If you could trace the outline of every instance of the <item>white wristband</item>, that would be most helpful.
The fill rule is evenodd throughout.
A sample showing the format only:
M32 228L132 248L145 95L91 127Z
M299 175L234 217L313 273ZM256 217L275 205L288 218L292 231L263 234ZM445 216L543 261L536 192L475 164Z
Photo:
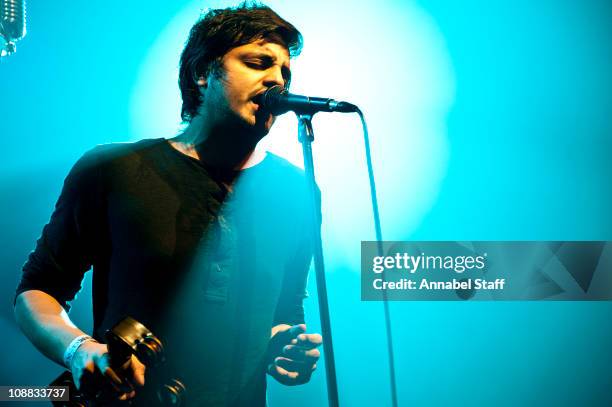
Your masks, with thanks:
M69 345L65 351L63 357L63 361L65 366L69 369L71 369L71 363L75 353L78 349L84 342L91 341L95 341L91 336L87 335L82 335L75 338Z

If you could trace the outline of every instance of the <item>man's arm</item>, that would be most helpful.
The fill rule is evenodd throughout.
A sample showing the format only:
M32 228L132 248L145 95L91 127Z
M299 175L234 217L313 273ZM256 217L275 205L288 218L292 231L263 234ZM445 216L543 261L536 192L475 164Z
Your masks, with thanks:
M103 242L99 241L104 226L99 223L104 213L104 183L100 161L108 147L100 146L89 151L78 160L68 174L52 215L23 268L23 274L17 290L14 312L18 325L30 341L46 356L60 365L69 364L66 368L71 371L76 387L83 391L90 387L95 391L100 384L100 373L109 379L109 383L126 399L133 394L110 366L107 346L92 339L72 342L84 333L71 322L67 314L69 303L80 289L84 273L91 268ZM144 384L144 366L134 358L121 368L122 376L138 386ZM68 361L64 363L64 355L69 347Z
M268 373L279 382L286 385L298 385L308 382L316 367L320 354L318 347L322 344L322 338L320 334L307 334L305 326L303 301L308 295L306 289L309 271L312 258L312 248L311 217L302 215L309 212L303 208L296 211L295 219L300 221L296 229L297 240L293 252L286 259L282 290L277 306L268 349ZM320 192L317 187L316 203L319 226L321 221L320 202ZM307 198L299 202L308 202Z
M31 290L21 293L16 299L14 313L18 325L30 341L34 344L37 349L50 359L63 366L63 356L66 349L75 338L86 333L76 327L70 320L65 310L56 299L43 291L35 290Z

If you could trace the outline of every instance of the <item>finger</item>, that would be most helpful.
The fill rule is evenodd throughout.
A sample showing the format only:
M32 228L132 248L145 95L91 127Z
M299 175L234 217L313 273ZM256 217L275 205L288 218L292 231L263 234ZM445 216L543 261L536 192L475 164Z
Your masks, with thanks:
M123 385L122 381L116 373L111 369L110 364L110 358L108 353L102 354L104 355L94 357L94 361L97 366L98 370L113 383L117 385Z
M282 351L282 355L290 359L311 363L315 362L319 359L320 355L320 351L317 349L310 349L303 347L295 345L286 345Z
M278 352L280 352L281 347L286 344L293 343L297 343L297 336L305 332L306 328L305 324L297 324L299 325L294 325L287 329L283 331L278 332L272 339L273 347L278 347Z
M115 371L110 367L110 363L109 354L105 353L102 357L96 358L95 359L98 368L105 378L107 378L110 384L117 392L122 393L130 393L133 389L131 385L125 381L123 381Z
M120 395L118 399L121 401L123 401L131 399L135 397L136 393L137 392L133 391L129 393L124 393Z
M273 363L269 365L268 369L268 373L280 380L285 379L293 379L297 378L298 374L297 372L291 372Z
M119 393L128 393L133 390L132 386L126 381L122 381L112 368L109 367L102 371L103 375L107 378L110 384L115 391Z
M73 372L73 379L77 390L80 390L82 385L84 381L87 381L88 376L92 376L95 370L95 365L92 360L84 365L82 369L75 369Z
M75 386L77 390L81 390L81 384L82 378L81 380L81 375L73 375L73 381Z
M131 368L133 372L133 380L135 384L142 387L145 383L145 365L140 362L136 356L132 355L131 362Z
M310 375L314 369L314 363L307 363L293 360L281 357L279 357L274 360L275 365L285 370L290 373L295 373L302 376L306 375Z
M89 377L93 376L93 367L91 372L89 369L86 365L83 370L76 370L73 375L73 379L75 384L76 389L81 391L83 386L87 381Z
M286 331L285 332L287 336L285 341L289 342L296 339L299 335L304 333L305 331L306 333L306 325L304 324L297 324L299 325L294 325L292 326Z
M298 346L305 347L311 349L318 347L322 344L322 336L319 334L307 334L303 333L298 335L296 339L297 339L296 343Z

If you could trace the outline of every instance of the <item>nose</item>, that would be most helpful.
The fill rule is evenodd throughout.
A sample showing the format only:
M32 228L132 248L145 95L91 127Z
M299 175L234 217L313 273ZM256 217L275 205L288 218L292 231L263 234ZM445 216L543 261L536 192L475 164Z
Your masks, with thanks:
M268 69L266 75L264 79L264 84L267 88L278 85L284 88L285 86L285 80L282 74L281 66L273 66Z

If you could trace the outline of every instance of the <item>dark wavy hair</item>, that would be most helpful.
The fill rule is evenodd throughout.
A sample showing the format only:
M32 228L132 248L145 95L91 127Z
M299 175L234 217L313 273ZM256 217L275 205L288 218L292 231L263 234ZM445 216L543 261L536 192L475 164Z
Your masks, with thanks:
M296 57L301 52L303 41L301 33L290 23L283 19L270 8L260 3L245 1L238 6L222 9L211 9L191 28L189 36L180 58L179 75L179 86L183 102L181 113L181 117L184 123L189 123L197 114L201 101L201 96L197 82L199 77L221 72L221 58L232 49L262 39L284 46L288 50L290 57Z

